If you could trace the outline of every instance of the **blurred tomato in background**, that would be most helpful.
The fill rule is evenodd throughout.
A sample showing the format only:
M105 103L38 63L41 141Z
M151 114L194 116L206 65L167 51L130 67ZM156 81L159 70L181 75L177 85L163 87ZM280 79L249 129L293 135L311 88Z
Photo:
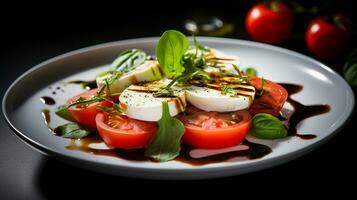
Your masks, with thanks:
M351 40L352 34L352 30L351 28L352 24L350 19L343 15L339 14L336 14L331 16L325 17L318 17L312 21L307 29L306 34L306 42L308 47L313 54L322 59L330 59L340 57L344 52L345 54Z
M260 42L264 42L274 44L280 43L289 38L292 32L294 24L294 16L292 10L286 5L280 2L276 1L269 1L256 4L249 10L246 19L246 27L247 31L251 37L253 39Z

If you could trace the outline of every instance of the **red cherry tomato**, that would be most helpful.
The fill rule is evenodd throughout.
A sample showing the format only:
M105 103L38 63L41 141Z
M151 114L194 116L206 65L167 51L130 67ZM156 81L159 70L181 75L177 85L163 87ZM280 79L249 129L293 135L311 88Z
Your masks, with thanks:
M78 106L73 106L69 108L68 109L74 119L79 123L86 126L93 128L97 127L96 126L95 118L98 113L102 111L96 107L100 105L103 106L109 107L112 105L108 102L104 101L101 102L98 102L86 105ZM69 99L66 104L66 106L68 106L78 101L80 98L84 100L90 99L96 95L98 91L98 89L91 89L93 90L86 91Z
M208 112L204 111L192 106L188 106L186 109L187 115L182 114L177 117L184 123L185 127L185 132L183 137L183 141L188 144L197 148L211 149L215 149L228 147L240 144L247 134L251 126L251 119L250 114L246 110L231 112L224 113L212 112Z
M281 3L275 2L274 1L269 3L269 8L266 3L259 3L253 6L248 13L246 17L246 28L248 32L253 39L257 41L269 43L274 44L280 43L290 37L293 27L294 21L294 17L292 12L289 7Z
M351 39L351 29L350 20L346 17L342 15L337 14L332 16L331 21L328 21L326 17L320 17L312 21L309 26L306 32L306 42L308 47L313 54L322 59L328 59L335 58L344 53L347 49L349 43Z
M266 113L271 114L275 116L278 116L284 104L288 97L288 93L285 88L284 88L278 84L268 80L264 80L263 88L263 92L261 96L256 96L250 108L250 112L252 116L259 113ZM249 80L252 85L258 90L261 90L262 84L262 79L257 77L250 77Z
M130 118L126 116L122 115L118 115L102 113L98 113L96 117L96 122L98 131L100 135L103 139L105 143L113 147L125 149L129 149L142 148L146 146L146 145L157 129L156 122L147 122Z

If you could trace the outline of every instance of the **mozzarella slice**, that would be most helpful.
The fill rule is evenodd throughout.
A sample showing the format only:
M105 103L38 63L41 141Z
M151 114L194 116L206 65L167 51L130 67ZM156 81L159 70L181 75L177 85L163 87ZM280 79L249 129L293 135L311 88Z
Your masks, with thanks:
M206 59L211 61L211 62L215 61L217 62L215 66L209 66L205 71L209 73L215 73L225 71L227 71L234 74L237 74L237 72L233 66L234 65L239 66L240 62L240 61L239 57L231 55L228 55L224 53L221 51L214 49L210 49L210 52L206 55Z
M223 72L229 72L233 74L239 74L234 67L234 64L238 66L240 62L238 57L234 56L228 55L218 50L214 49L210 49L210 52L205 56L207 61L213 64L204 70L209 73L212 77L217 77L214 83L207 84L206 87L199 86L194 84L186 88L186 100L196 107L206 111L228 112L233 111L249 108L253 101L255 93L255 88L247 84L231 84L229 79L235 79L232 77L222 77ZM223 94L221 90L223 85L228 85L235 88L232 90L230 94Z
M193 105L198 108L206 111L229 112L249 108L253 101L255 93L255 87L248 85L235 84L234 87L235 87L234 91L235 95L233 96L226 94L222 94L222 91L219 90L220 86L214 87L217 86L211 83L209 87L202 87L191 85L186 88L186 97L187 101Z
M109 86L112 93L119 93L129 86L134 83L146 81L153 81L161 79L163 76L160 69L158 62L155 60L149 60L147 61L146 61L135 69L134 70L123 75L119 78L117 79ZM111 74L107 74L103 76L97 76L96 80L98 87L99 87L105 84L105 79L109 80L112 76Z
M119 98L121 108L128 117L140 120L147 121L157 121L161 119L162 113L162 102L167 101L168 103L170 115L174 116L181 112L185 109L186 105L185 92L182 88L175 86L172 87L175 97L166 98L160 97L154 97L153 93L159 90L159 88L168 84L171 80L162 80L149 83L139 84L135 84L130 86L122 92Z

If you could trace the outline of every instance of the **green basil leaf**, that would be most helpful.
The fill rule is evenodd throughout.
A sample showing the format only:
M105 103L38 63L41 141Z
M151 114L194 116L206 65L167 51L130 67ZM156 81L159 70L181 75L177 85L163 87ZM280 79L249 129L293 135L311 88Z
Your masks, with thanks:
M344 75L345 79L353 86L357 86L357 62L355 62L355 63L349 66Z
M158 129L155 135L150 142L148 147L145 152L145 156L152 158L157 161L162 162L172 160L178 156L180 152L181 139L185 130L182 122L177 119L170 116L168 104L167 102L163 102L163 107L162 116L158 123Z
M345 64L343 68L343 73L344 77L348 83L352 85L353 86L357 86L357 49L354 49L349 55Z
M70 121L74 121L74 120L71 114L68 110L67 106L63 105L62 105L58 107L57 107L55 111L56 114L62 118Z
M257 74L257 70L255 68L251 67L250 67L245 70L245 71L248 76L256 76Z
M113 111L113 109L111 108L109 108L105 106L99 106L101 105L97 106L97 109L99 109L105 112L108 112L109 113Z
M133 70L140 65L145 62L146 57L146 53L140 50L136 49L130 49L121 53L117 59L115 59L111 65L111 71L117 71L125 73Z
M181 61L184 54L189 46L189 41L185 35L178 31L173 30L169 30L164 32L159 41L156 47L156 53L158 61L162 70L168 78L173 78L178 76L183 73L185 69L182 65Z
M269 114L261 113L256 115L255 115L252 121L252 126L250 132L252 135L258 138L265 139L274 139L283 138L287 136L288 134L287 129L281 121L277 118Z
M357 48L353 50L352 50L348 56L344 66L343 69L343 73L347 73L346 72L350 65L357 62Z
M84 137L88 135L93 132L94 132L94 129L89 129L81 126L75 123L66 123L68 124L61 125L54 129L54 131L56 134L65 138L79 139Z
M97 77L104 77L108 75L111 75L109 74L113 71L106 71L102 72L98 74L97 73Z

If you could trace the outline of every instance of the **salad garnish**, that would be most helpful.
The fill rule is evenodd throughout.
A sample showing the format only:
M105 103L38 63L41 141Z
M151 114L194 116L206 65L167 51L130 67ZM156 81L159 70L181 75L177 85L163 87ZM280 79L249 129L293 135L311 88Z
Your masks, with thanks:
M274 139L283 138L287 136L288 134L287 128L285 126L282 121L281 121L277 118L269 114L261 113L255 115L252 120L252 126L250 132L252 135L258 138L265 139Z
M169 30L164 32L160 39L156 48L156 52L158 61L162 70L168 78L174 78L171 82L156 93L155 96L158 97L173 96L171 88L176 82L183 82L188 80L194 78L205 81L210 80L209 75L205 72L203 70L207 65L205 57L205 52L207 52L207 49L197 42L196 38L193 35L194 47L189 47L189 41L187 37L180 32L173 30Z
M81 139L97 131L100 136L108 146L125 150L140 149L145 149L143 156L159 162L165 162L177 158L180 154L182 143L198 149L221 149L243 144L252 144L244 138L249 133L253 136L262 139L278 139L286 137L290 134L290 129L283 124L288 124L289 118L281 117L281 112L286 99L303 108L308 107L291 100L287 91L281 85L257 76L257 70L252 67L247 68L242 71L239 66L239 58L235 56L229 56L217 50L204 46L198 42L196 36L192 36L193 42L191 46L188 38L180 32L175 30L168 30L163 33L156 47L156 58L152 56L148 57L144 51L137 49L130 49L123 52L113 61L108 70L98 74L96 78L97 88L84 92L69 99L66 104L58 107L55 112L59 117L71 121L52 130L58 135L66 138ZM296 118L289 116L297 124ZM265 145L263 149L271 149ZM329 111L325 109L321 113Z
M80 139L87 136L92 133L95 132L95 129L90 129L86 127L80 125L76 123L68 123L57 127L53 130L55 134L65 138Z
M118 58L114 60L110 67L110 71L115 71L123 73L125 73L129 72L133 70L139 66L145 61L146 57L147 57L145 52L141 50L137 49L130 49L121 53Z
M75 121L72 116L70 112L68 111L68 107L64 105L60 105L62 106L58 106L55 111L56 114L62 118L69 121Z
M252 67L249 67L245 69L245 73L249 76L257 76L257 70L256 69Z
M145 156L149 157L155 160L160 162L164 162L172 160L178 156L180 151L181 145L181 139L184 133L185 129L183 123L179 120L175 118L170 116L168 104L165 100L162 104L163 110L161 119L158 122L158 129L154 136L151 140L145 152Z

